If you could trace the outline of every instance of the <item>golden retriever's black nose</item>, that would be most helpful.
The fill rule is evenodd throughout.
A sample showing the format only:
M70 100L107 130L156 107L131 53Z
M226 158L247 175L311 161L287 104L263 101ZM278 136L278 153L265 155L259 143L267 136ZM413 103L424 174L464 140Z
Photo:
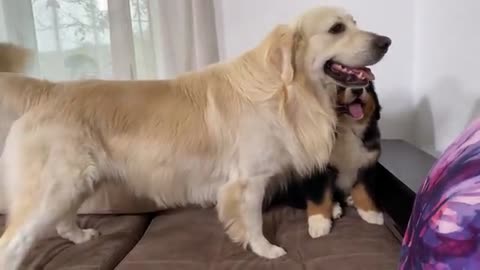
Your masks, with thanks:
M374 41L375 46L379 49L385 51L387 51L390 46L392 42L392 41L389 37L383 36L377 36Z

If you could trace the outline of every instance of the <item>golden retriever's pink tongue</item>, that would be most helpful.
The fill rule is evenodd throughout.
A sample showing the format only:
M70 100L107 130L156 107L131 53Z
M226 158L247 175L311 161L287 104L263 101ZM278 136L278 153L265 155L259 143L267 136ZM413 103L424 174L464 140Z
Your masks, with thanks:
M357 77L361 78L365 78L371 81L375 80L375 76L374 75L369 68L365 67L364 68L354 69L354 73L356 73Z
M367 80L371 81L375 80L375 76L374 75L368 67L353 68L351 67L344 66L340 64L336 63L335 63L331 66L338 71L340 71L349 74L355 75L358 79L363 80Z
M363 110L362 105L358 103L355 103L348 105L348 109L350 114L355 120L359 120L363 118L364 117L364 113Z

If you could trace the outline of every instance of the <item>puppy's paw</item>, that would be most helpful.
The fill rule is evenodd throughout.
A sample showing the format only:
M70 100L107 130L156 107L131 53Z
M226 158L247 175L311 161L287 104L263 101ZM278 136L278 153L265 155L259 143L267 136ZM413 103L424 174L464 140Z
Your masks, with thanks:
M286 254L286 251L282 248L278 246L272 244L265 240L266 241L254 241L250 242L250 246L253 252L259 256L269 259L274 259L282 256Z
M379 225L383 225L384 224L384 220L383 213L381 212L374 211L370 210L366 211L361 209L357 209L357 211L362 219L368 223L373 224Z
M342 216L343 212L342 208L339 203L335 203L332 209L332 215L333 219L338 219Z
M320 214L318 215L313 215L308 218L308 227L309 235L313 238L318 238L322 236L327 235L330 231L332 226L332 222L330 218L326 218L322 215Z
M352 197L353 196L349 196L345 199L347 200L345 201L348 206L352 206L354 205L354 201Z

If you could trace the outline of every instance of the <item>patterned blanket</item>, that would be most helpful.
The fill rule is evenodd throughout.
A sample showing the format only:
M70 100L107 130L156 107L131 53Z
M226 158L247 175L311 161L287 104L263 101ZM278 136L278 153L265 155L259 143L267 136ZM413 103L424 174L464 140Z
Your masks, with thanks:
M457 270L480 269L480 120L470 125L443 153L430 172L418 193L403 243L401 255L400 269L405 270L415 269L438 270Z

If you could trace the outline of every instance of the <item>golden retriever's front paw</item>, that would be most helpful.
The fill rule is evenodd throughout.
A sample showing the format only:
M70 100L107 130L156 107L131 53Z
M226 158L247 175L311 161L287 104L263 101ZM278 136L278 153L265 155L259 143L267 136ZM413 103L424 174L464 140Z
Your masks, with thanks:
M379 225L383 225L384 223L384 219L383 214L384 213L371 210L366 211L361 209L357 209L357 211L362 219L368 223L373 224Z
M332 222L330 218L326 218L322 215L320 214L318 215L313 215L308 218L308 227L309 235L313 238L318 238L322 236L327 235L330 231L332 226Z
M286 251L282 248L278 246L274 245L270 243L266 240L262 241L253 241L249 244L253 252L259 256L269 259L274 259L282 256L286 254Z

